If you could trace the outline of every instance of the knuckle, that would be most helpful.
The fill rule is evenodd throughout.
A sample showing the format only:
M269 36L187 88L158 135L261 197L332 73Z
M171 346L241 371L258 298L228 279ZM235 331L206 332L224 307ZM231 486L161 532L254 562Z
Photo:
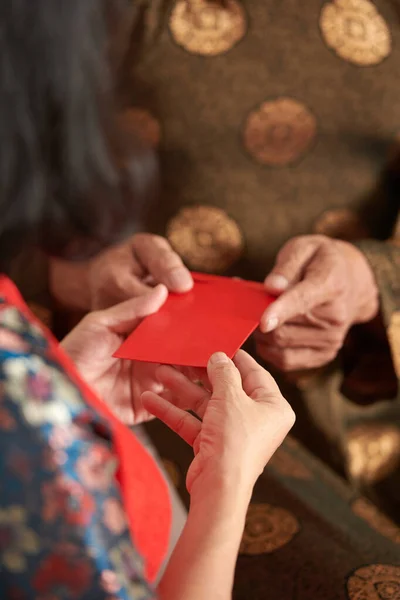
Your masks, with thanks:
M289 342L289 338L287 330L287 328L283 327L281 327L272 332L271 337L273 344L274 344L279 347L285 346Z
M179 435L184 432L187 420L187 416L188 415L184 414L178 417L175 424L175 432Z
M297 246L301 245L302 246L311 244L315 246L318 245L323 245L330 241L330 238L324 235L320 234L310 234L308 235L302 235L292 238L291 242Z
M104 311L98 310L94 310L85 316L81 321L81 325L91 329L97 327L102 324L102 323L104 316Z
M282 371L286 372L292 370L292 366L293 362L292 355L287 351L282 351L276 355L275 361L275 365Z
M343 335L335 334L332 339L331 344L331 350L336 353L342 348L344 341L344 337Z
M294 425L296 420L296 416L294 411L288 401L280 394L276 406L277 416L279 424L279 429L283 430L286 435Z
M153 259L152 266L154 270L163 271L163 272L171 270L177 266L177 258L172 252L164 251L157 256L157 257Z
M290 404L284 399L283 416L283 420L284 424L288 431L294 426L296 419L296 415Z
M280 346L285 340L284 341L285 336L283 330L282 332L282 328L278 328L270 334L270 338L273 344L277 346Z
M208 395L207 393L202 394L204 395L198 396L200 397L196 399L193 406L193 411L197 414L199 414L201 411L204 404L207 400L209 396Z
M171 250L171 247L167 239L161 236L153 234L148 234L149 236L149 242L150 242L160 248L160 249Z
M219 369L221 370L216 370L216 378L218 382L220 388L222 388L228 394L235 391L236 387L236 381L235 383L233 372L225 370Z
M343 328L347 325L348 319L348 311L347 307L345 303L340 302L335 304L337 305L332 306L332 314L334 323L339 327Z
M334 360L337 356L340 349L340 347L338 348L331 348L327 355L327 361L330 362Z
M313 298L313 294L311 289L306 290L299 286L299 288L293 292L293 303L297 310L297 314L303 315L307 312L310 301Z
M144 244L142 243L149 244L159 244L166 240L161 236L155 234L147 233L138 233L133 236L133 240L132 240L134 244Z

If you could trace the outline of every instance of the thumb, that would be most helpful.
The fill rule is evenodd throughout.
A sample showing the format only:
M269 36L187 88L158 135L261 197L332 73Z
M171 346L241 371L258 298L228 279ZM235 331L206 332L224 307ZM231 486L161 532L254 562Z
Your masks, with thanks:
M313 239L301 237L292 240L287 243L278 254L274 268L266 278L264 284L268 292L274 295L279 295L298 282L301 278L305 268L312 258L318 246Z
M110 329L119 334L126 334L131 332L139 323L141 319L158 311L167 299L168 291L164 285L160 284L142 296L131 299L103 311L102 312L102 325Z
M211 356L207 368L208 377L212 388L212 395L221 399L225 399L236 394L238 390L242 392L242 383L240 373L234 364L224 352L217 352Z

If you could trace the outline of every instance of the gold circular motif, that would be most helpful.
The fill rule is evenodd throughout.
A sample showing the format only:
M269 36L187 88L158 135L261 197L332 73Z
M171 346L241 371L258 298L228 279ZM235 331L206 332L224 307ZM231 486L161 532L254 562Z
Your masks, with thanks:
M171 14L170 21L170 31L176 43L191 53L203 56L215 56L227 52L243 38L246 32L246 17L241 3L236 0L225 0L221 2L214 0L178 0Z
M248 115L243 135L245 148L255 160L264 165L278 167L288 165L300 159L310 147L317 134L317 120L306 106L291 98L282 97L271 101L266 101Z
M296 458L288 451L281 447L275 453L269 462L269 465L285 477L290 477L298 479L308 480L312 479L312 473L301 461Z
M376 423L359 425L349 432L347 443L347 451L348 469L349 473L354 480L370 484L374 483L383 479L393 471L400 466L400 429L390 424L380 424Z
M325 4L322 9L320 19L320 26L325 43L341 58L358 66L371 66L379 64L390 54L392 45L390 30L385 21L371 1L367 0L335 0Z
M376 564L358 568L347 581L347 590L349 600L400 600L400 567L392 565Z
M138 136L146 145L152 148L155 148L159 145L161 137L161 128L159 123L157 120L148 110L134 107L125 110L119 117L119 124L121 129L128 135Z
M173 485L177 488L179 487L180 483L180 474L179 470L177 466L173 461L166 459L162 459L162 464L167 474Z
M234 263L242 255L244 244L242 234L236 222L232 219L221 209L209 206L184 207L168 222L166 234L169 241L173 247L180 255L189 267L195 270L203 270L215 272L222 272Z
M400 544L400 528L381 512L378 509L373 503L364 498L359 498L353 502L352 507L353 512L359 517L363 519L374 529L382 535L393 541L395 543Z
M344 208L342 209L335 209L326 211L319 217L314 226L314 233L325 235L332 238L336 238L348 241L353 241L362 239L368 236L368 232L357 213L349 209Z
M246 555L256 555L264 553L270 553L275 551L289 543L300 529L299 523L295 516L284 508L274 506L267 504L250 504L247 515L245 528L240 549L240 553Z

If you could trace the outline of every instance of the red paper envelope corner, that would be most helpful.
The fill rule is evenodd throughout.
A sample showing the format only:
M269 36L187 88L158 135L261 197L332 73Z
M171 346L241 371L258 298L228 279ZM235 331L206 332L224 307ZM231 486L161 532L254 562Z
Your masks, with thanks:
M196 367L206 367L210 356L217 351L222 351L232 357L258 325L263 312L274 299L267 294L262 284L216 276L193 273L194 287L188 294L170 294L166 302L157 313L144 319L115 353L115 357L131 360Z

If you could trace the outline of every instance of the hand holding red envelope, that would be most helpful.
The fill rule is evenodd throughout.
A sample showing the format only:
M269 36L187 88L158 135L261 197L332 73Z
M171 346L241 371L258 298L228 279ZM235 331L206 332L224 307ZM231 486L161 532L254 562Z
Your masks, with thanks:
M193 273L194 288L186 294L170 294L167 300L158 312L144 319L117 351L114 356L121 359L195 367L206 367L210 356L217 351L222 351L232 358L238 350L259 324L262 314L275 298L265 292L264 284L253 282L197 273Z

